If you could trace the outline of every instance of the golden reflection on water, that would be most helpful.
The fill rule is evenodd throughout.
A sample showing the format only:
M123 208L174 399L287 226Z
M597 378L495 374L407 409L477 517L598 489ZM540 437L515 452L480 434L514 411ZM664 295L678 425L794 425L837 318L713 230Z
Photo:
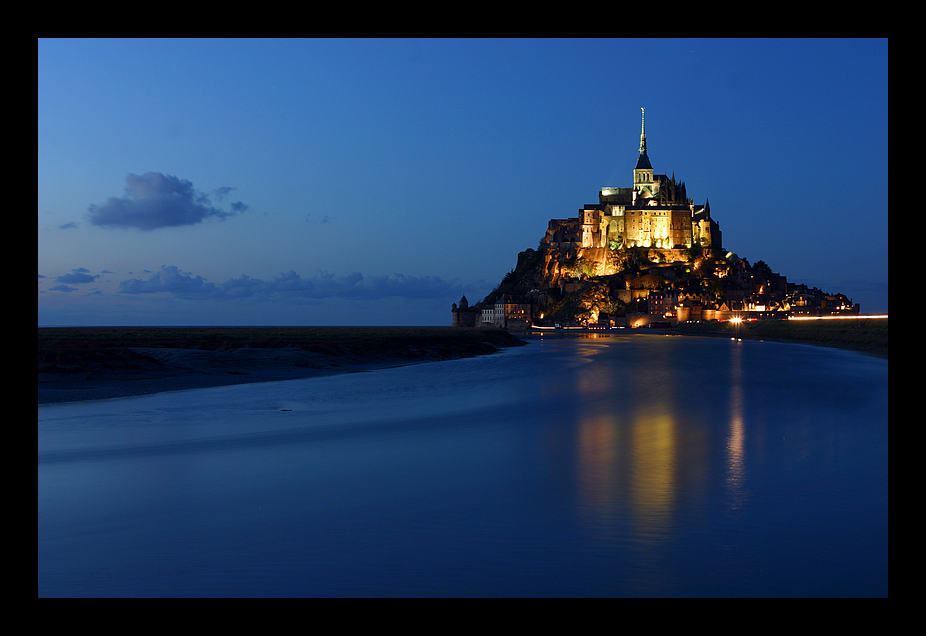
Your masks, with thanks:
M668 409L645 409L637 412L633 420L631 429L632 461L630 468L630 496L629 501L637 535L654 540L666 535L672 526L675 514L677 475L677 423Z
M724 493L723 505L732 511L740 507L746 498L746 476L743 363L741 342L732 343L728 373L716 373L718 383L708 396L684 384L694 379L683 374L699 373L698 365L682 365L673 357L679 349L654 341L647 344L645 357L639 355L639 348L626 358L626 364L615 364L612 356L620 343L590 342L578 352L584 363L576 371L574 388L580 415L577 436L579 506L590 527L604 531L618 523L628 528L631 537L642 545L655 545L670 537L683 505L687 515L713 499L710 494L710 475L720 469ZM705 411L693 408L691 402L702 399L716 402L721 412L727 410L730 419L712 436L710 423L699 419ZM712 439L723 444L721 464L716 463L717 454L712 453ZM609 349L608 359L598 364L595 358ZM708 405L706 413L718 412Z
M616 395L620 389L616 375L599 366L593 364L585 367L577 376L576 389L579 396L589 396L589 401L580 400L581 404L592 407L585 411L577 435L579 466L580 497L585 510L597 510L599 514L607 515L622 491L620 467L622 463L620 457L624 442L619 436L621 428L615 420L616 415L607 408L607 396ZM582 347L580 355L590 360L602 350L600 346ZM596 408L595 403L604 396L605 408Z
M726 446L726 485L731 509L739 508L745 497L745 439L742 352L742 342L738 341L731 344L730 407L730 420Z
M620 469L621 461L618 456L622 441L618 437L619 428L611 418L605 416L584 420L578 431L578 453L581 460L579 464L580 499L583 510L592 511L595 516L608 516L608 512L619 500L623 481Z
M657 350L647 359L645 369L616 368L614 364L588 365L577 375L576 388L582 413L578 434L580 507L591 525L606 527L616 523L630 523L630 534L643 543L657 542L668 536L674 523L678 484L678 420L674 413L675 403L672 361ZM593 357L600 347L583 347L582 355Z

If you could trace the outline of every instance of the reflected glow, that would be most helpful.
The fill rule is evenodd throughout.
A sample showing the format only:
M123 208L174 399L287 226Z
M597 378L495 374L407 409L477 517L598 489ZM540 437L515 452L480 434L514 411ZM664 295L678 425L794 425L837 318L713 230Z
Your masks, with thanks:
M38 574L40 596L419 597L868 597L888 594L888 361L833 351L630 333L608 339L553 338L494 355L340 375L39 407Z
M727 471L726 481L727 491L730 496L730 509L739 508L745 497L744 487L745 483L745 438L742 351L742 346L731 346L730 411L730 418L729 431L725 447Z
M655 411L644 411L637 414L631 430L631 450L630 485L632 510L638 537L645 541L662 541L670 531L675 513L676 491L676 452L677 440L676 423L667 410L660 409Z
M662 544L675 526L679 491L689 486L680 483L679 466L682 440L676 415L675 380L670 359L655 356L647 359L641 368L631 369L614 366L591 366L576 378L575 390L582 415L577 435L577 446L581 511L596 540L608 545L615 523L629 523L631 535L642 545ZM580 348L581 356L591 361L592 356L606 349L594 345Z
M579 495L583 510L593 518L593 523L607 526L614 516L614 511L618 509L622 483L618 458L620 441L618 437L619 423L610 418L602 416L597 418L583 420L578 432L579 478L580 486Z

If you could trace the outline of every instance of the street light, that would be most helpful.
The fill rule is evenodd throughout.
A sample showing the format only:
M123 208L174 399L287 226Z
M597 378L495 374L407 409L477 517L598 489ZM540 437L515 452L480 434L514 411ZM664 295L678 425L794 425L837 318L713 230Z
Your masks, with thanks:
M734 327L736 335L735 339L739 339L739 332L740 326L742 322L742 317L734 317L730 319L730 322L734 324Z

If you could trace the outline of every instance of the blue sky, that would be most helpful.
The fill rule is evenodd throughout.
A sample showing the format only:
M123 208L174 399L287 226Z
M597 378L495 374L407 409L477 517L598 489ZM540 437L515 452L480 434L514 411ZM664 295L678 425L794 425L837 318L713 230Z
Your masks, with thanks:
M449 325L451 302L481 300L516 263L517 252L538 246L550 219L573 216L605 186L630 186L639 143L640 107L646 107L648 153L656 173L675 174L698 205L708 199L727 248L752 262L763 260L790 280L849 295L867 313L887 312L888 46L885 40L53 40L38 41L38 325Z

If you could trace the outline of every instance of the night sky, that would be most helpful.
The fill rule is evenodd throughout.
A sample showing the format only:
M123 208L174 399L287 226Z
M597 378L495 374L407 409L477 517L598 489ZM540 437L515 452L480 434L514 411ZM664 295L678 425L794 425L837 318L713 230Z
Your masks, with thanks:
M516 263L517 252L537 246L551 218L573 217L606 186L630 187L639 145L641 107L645 107L648 155L655 171L683 180L696 205L708 200L726 247L752 263L760 259L790 280L849 295L867 313L887 313L888 43L882 40L63 40L38 41L38 325L449 325L451 302L481 300Z

